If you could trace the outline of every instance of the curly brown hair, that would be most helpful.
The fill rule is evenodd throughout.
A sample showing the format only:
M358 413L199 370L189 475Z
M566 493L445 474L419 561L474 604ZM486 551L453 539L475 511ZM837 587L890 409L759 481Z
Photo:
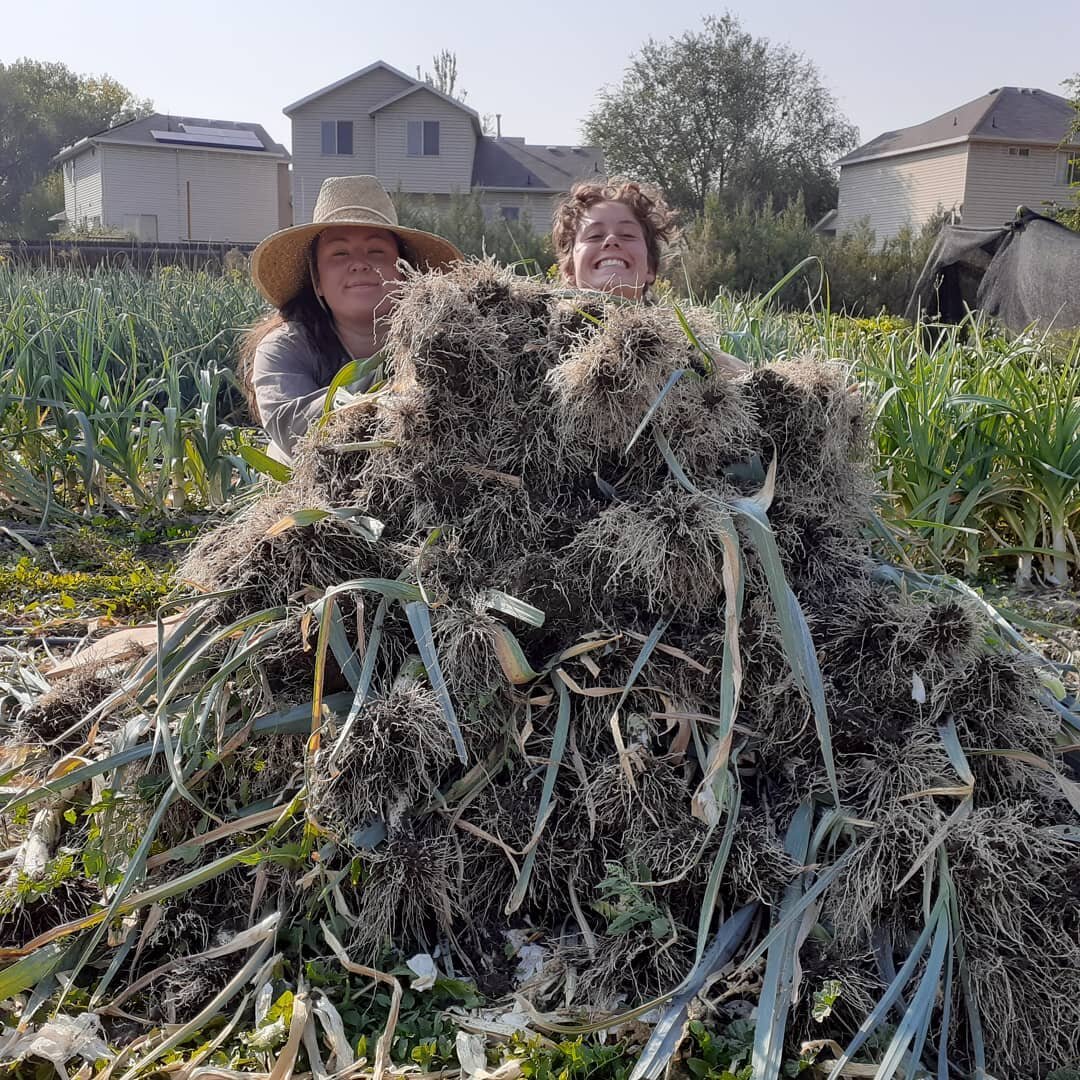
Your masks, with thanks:
M667 203L660 189L652 185L618 179L610 179L604 182L581 182L574 184L569 193L557 206L553 215L552 241L560 270L567 279L573 264L573 251L576 235L582 219L591 206L601 202L621 202L628 206L642 227L647 250L650 270L654 273L658 270L661 256L661 242L671 243L677 234L676 223L677 213Z

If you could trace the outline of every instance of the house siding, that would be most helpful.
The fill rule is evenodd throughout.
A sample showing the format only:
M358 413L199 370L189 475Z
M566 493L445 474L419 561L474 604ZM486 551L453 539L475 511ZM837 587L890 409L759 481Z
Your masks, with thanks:
M91 148L61 165L64 184L64 207L69 227L86 224L96 217L104 221L102 201L102 150Z
M562 197L562 193L536 193L493 190L478 188L479 199L485 218L490 221L498 221L504 207L516 207L519 211L519 222L528 222L534 233L541 235L549 233L552 227L552 217L555 206Z
M180 150L111 146L102 148L105 195L105 221L111 226L123 228L125 215L144 214L157 216L158 241L169 242L186 239L186 222L182 227L179 203Z
M105 222L122 229L126 215L156 215L158 241L169 242L180 240L258 242L278 227L279 215L278 182L278 159L210 151L111 146L104 150Z
M310 222L320 186L330 176L369 174L376 175L375 146L375 121L369 114L372 108L408 88L413 84L381 67L295 110L292 115L293 217L296 225ZM353 124L353 155L322 155L321 124L325 120L351 120Z
M434 94L421 90L377 112L375 118L376 174L389 192L447 194L457 191L470 191L476 140L472 116ZM407 152L407 127L410 120L440 122L439 155L410 157Z
M1063 182L1063 162L1067 155L1055 148L1030 146L1026 157L1008 155L1008 144L976 143L970 146L963 223L975 227L997 227L1011 220L1018 206L1025 205L1038 212L1044 212L1046 202L1068 203L1072 190Z
M961 207L965 200L965 181L967 174L968 145L963 144L842 166L839 183L838 214L836 224L838 234L853 230L862 220L868 220L879 242L895 237L905 224L919 229L940 206L947 210ZM966 205L964 219L968 223Z

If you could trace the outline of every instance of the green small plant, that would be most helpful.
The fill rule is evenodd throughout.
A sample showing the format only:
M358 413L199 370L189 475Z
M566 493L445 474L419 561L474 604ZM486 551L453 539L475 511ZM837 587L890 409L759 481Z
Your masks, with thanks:
M30 903L48 896L63 884L77 877L74 856L70 854L61 854L50 860L43 874L38 877L31 878L21 871L17 873L14 881L0 890L0 915L9 913L17 907Z
M833 1007L841 995L842 991L842 983L836 979L827 979L819 990L813 994L811 1014L815 1021L822 1022L831 1015Z
M692 1021L688 1027L690 1055L686 1060L686 1067L695 1080L751 1080L753 1070L750 1061L753 1049L754 1025L751 1021L736 1020L729 1024L720 1035L712 1032L699 1021Z
M654 938L661 940L672 935L672 925L669 916L648 897L643 889L635 883L627 869L619 864L607 864L607 875L598 887L599 899L593 903L592 907L608 921L607 930L609 934L626 934L638 928L647 928Z
M626 1080L633 1068L634 1057L623 1043L598 1044L579 1037L573 1040L564 1040L552 1049L538 1037L515 1034L510 1039L508 1047L510 1056L521 1059L522 1075L529 1080Z

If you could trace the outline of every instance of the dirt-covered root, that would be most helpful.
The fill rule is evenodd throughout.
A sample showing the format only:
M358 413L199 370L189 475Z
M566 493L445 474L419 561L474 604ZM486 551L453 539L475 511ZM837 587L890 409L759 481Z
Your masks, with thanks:
M220 958L204 959L180 959L159 974L138 994L124 1002L124 1009L131 1015L139 1016L150 1026L183 1024L193 1019L217 995L221 992L237 972L242 962L234 954Z
M372 961L400 942L410 942L409 946L431 951L441 942L450 941L461 929L462 907L460 899L467 887L461 875L457 838L449 832L450 825L442 816L429 814L422 817L405 817L392 824L385 843L359 856L362 870L355 888L345 890L345 899L355 913L349 945L357 957Z
M618 934L598 934L592 948L584 944L561 949L561 959L575 978L575 1001L596 1008L614 1008L621 1000L646 1001L673 990L682 980L693 963L695 942L694 929L674 924L662 911L655 919Z
M662 309L643 306L616 306L608 309L598 332L583 338L546 376L557 414L557 436L562 444L603 451L623 452L640 422L656 400L673 369L691 366L694 351L681 329ZM656 422L660 425L671 402L665 399L657 413Z
M733 522L713 491L694 495L671 483L637 501L614 503L581 527L565 555L565 571L599 611L611 607L610 598L634 596L646 609L656 613L678 611L690 617L723 607L723 561L734 552Z
M962 797L963 783L956 777L940 739L933 730L920 730L905 745L903 753L887 743L874 752L840 759L837 770L843 778L842 800L852 816L865 824L854 833L859 850L848 867L826 894L823 910L840 948L857 951L872 937L875 928L901 909L916 919L921 901L922 877L913 870ZM935 794L959 789L960 795Z
M50 689L19 715L13 725L0 738L0 748L27 745L50 748L56 756L74 750L84 742L89 734L91 722L87 718L92 711L120 688L131 660L146 654L142 646L136 646L118 663L115 658L91 659L77 665L67 674L56 680Z
M977 811L953 830L948 841L950 870L957 892L957 909L970 983L983 1025L990 1071L1003 1076L1030 1076L1080 1060L1080 848L1059 829L1039 823L1039 813L1032 804L1016 803Z
M534 344L545 339L550 318L550 292L542 284L489 263L468 262L441 274L426 274L413 277L391 320L386 349L392 376L445 385L462 401L472 400L499 383L515 384L527 393L546 357Z
M361 399L345 408L335 410L311 426L305 436L300 439L293 453L294 463L289 488L299 496L302 492L313 505L341 506L355 505L361 478L377 451L373 448L363 448L379 437L380 419L377 396L370 399Z
M322 590L349 579L376 576L382 571L372 544L349 521L331 516L307 525L295 516L299 511L336 509L316 502L311 494L288 484L244 508L231 519L228 527L205 534L188 551L177 570L177 579L206 592L234 589L241 591L215 602L219 621L225 623L246 614L290 603L312 590Z
M790 1034L794 1044L821 1039L825 1030L842 1045L846 1045L881 998L890 980L883 973L881 959L889 945L887 931L876 934L874 944L864 943L857 949L846 948L824 938L811 935L802 946L799 955L800 976L797 999L792 1013Z
M484 609L484 598L482 594L473 598L472 605L451 605L438 609L433 615L433 637L447 687L456 698L464 703L472 700L493 698L508 684L499 662L500 635L505 624Z
M337 739L327 739L313 770L308 807L322 828L339 842L348 846L375 820L394 819L419 800L435 793L447 769L456 759L455 743L437 696L430 686L405 678L385 698L372 701L362 709L340 752L335 752Z
M860 537L874 505L876 486L866 465L869 426L864 398L851 392L842 369L810 360L794 360L766 365L751 372L740 384L760 425L759 459L767 466L776 457L776 477L770 516L787 569L796 586L801 582L820 588L845 579L832 564L836 555L848 558L865 549Z
M1024 749L1050 757L1054 755L1055 735L1061 725L1055 714L1040 702L1041 689L1037 662L1014 653L998 653L986 651L978 654L966 666L953 669L933 687L932 700L937 701L939 710L953 715L965 743L975 747L999 749Z
M797 359L768 364L754 370L744 379L744 387L769 446L778 459L778 489L783 478L785 487L816 474L822 467L839 467L840 472L852 470L856 459L865 459L870 427L864 398L851 392L842 367L808 359ZM818 492L818 497L827 502L829 492Z
M7 874L0 881L0 948L21 946L42 934L90 914L102 901L101 891L95 883L86 879L70 854L61 854L53 857L46 866L43 874L32 878L22 871Z
M848 583L843 592L835 597L836 604L824 610L817 600L820 662L836 677L863 685L869 698L882 690L890 693L912 689L913 675L918 675L932 699L931 689L946 676L968 668L980 654L988 624L969 602L957 596L904 592L891 585L858 578Z
M614 754L590 775L585 807L595 816L598 829L605 833L620 835L626 863L638 877L651 881L684 880L700 861L707 831L703 823L689 816L690 806L696 784L685 761L674 762L653 758L645 751L621 762Z

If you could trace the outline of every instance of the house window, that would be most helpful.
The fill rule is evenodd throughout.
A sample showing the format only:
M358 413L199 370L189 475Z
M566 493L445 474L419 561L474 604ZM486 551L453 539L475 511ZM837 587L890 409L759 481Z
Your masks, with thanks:
M1030 148L1026 147L1009 146L1007 149L1008 156L1013 157L1021 157L1025 158L1030 156Z
M1063 157L1063 167L1062 171L1063 181L1067 186L1080 185L1080 155L1076 156L1071 156L1066 153Z
M353 155L353 121L321 121L321 151L324 156Z
M407 124L407 154L412 157L421 156L438 156L440 152L440 121L419 121L409 120Z
M506 220L516 222L520 220L520 209L515 206L502 206L501 211L502 217Z

